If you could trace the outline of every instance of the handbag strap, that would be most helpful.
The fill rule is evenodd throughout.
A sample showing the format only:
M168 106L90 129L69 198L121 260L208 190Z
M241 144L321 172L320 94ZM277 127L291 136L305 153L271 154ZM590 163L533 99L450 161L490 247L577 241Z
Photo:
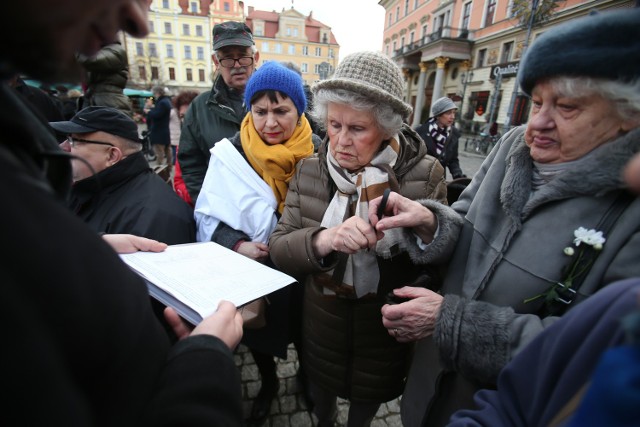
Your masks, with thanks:
M570 288L561 286L559 283L556 290L558 297L547 305L546 309L550 315L556 315L566 309L574 300L578 294L578 292L589 272L591 268L602 251L589 248L584 255L582 265L587 265L580 274L575 277ZM621 215L636 197L626 190L621 190L616 198L603 215L596 227L597 230L602 231L603 235L608 236Z

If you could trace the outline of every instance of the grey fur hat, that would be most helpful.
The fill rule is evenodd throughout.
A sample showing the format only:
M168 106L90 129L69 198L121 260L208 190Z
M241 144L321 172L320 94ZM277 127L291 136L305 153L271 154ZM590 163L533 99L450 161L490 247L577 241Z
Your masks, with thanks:
M457 109L458 107L450 98L446 97L441 97L434 102L431 108L431 117L436 117L444 113L453 109Z
M404 80L400 67L383 53L365 51L353 53L345 57L338 65L332 77L315 84L312 88L313 94L322 89L343 89L352 91L373 99L378 102L388 104L405 119L411 114L413 108L402 100L404 88Z
M626 8L621 10L601 12L567 22L547 31L538 38L526 52L521 62L518 77L523 91L530 95L535 85L539 80L556 76L587 77L629 81L640 78L640 68L637 63L640 56L640 8L630 9Z

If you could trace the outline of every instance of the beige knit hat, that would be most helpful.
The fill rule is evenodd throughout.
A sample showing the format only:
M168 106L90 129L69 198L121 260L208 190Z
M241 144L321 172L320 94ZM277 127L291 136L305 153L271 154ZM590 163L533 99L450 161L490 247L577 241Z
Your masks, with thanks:
M322 89L346 89L389 105L405 119L412 113L412 107L402 100L404 81L401 69L389 58L382 53L365 51L353 53L347 56L340 62L333 75L329 79L318 82L312 88L313 94Z

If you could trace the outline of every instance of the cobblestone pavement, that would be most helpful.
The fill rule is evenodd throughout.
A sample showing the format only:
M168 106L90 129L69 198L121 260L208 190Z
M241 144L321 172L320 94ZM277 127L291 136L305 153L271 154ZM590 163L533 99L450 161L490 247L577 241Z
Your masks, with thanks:
M292 344L288 350L287 360L277 359L277 373L280 380L280 388L277 399L272 402L271 413L262 427L312 427L317 420L308 412L303 396L296 380L296 374L298 367L297 354ZM243 401L243 411L246 419L248 418L252 407L252 401L258 393L260 388L260 381L257 367L247 347L240 345L235 356L236 365L241 372ZM382 404L371 425L373 427L401 427L399 399ZM338 403L338 414L336 426L346 426L348 411L348 402L339 398Z

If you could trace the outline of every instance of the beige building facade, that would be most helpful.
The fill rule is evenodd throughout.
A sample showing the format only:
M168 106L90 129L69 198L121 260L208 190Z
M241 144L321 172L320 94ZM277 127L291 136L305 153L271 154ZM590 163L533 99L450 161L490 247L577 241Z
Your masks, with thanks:
M123 36L122 41L127 50L130 67L129 88L149 89L156 85L167 87L173 94L181 90L195 90L199 92L210 89L214 70L211 58L212 52L212 28L215 23L231 20L243 21L244 17L244 6L242 1L232 0L153 0L149 9L149 22L150 32L147 38L141 39Z
M557 6L540 25L528 26L515 13L514 0L380 0L378 4L386 10L382 51L400 64L405 76L406 86L405 100L415 107L410 122L413 127L429 118L431 103L442 96L449 96L460 106L458 123L465 131L477 132L488 123L497 122L501 130L528 121L529 101L517 88L516 77L519 62L526 48L539 35L553 26L588 14L594 9L602 10L635 6L635 0L566 0L557 2ZM541 0L538 13L549 4L551 0Z
M312 14L306 16L291 7L280 12L257 10L249 5L246 20L247 25L252 29L257 47L260 53L260 62L274 61L291 62L301 71L303 80L310 85L331 75L337 64L340 48L329 26L313 18Z

